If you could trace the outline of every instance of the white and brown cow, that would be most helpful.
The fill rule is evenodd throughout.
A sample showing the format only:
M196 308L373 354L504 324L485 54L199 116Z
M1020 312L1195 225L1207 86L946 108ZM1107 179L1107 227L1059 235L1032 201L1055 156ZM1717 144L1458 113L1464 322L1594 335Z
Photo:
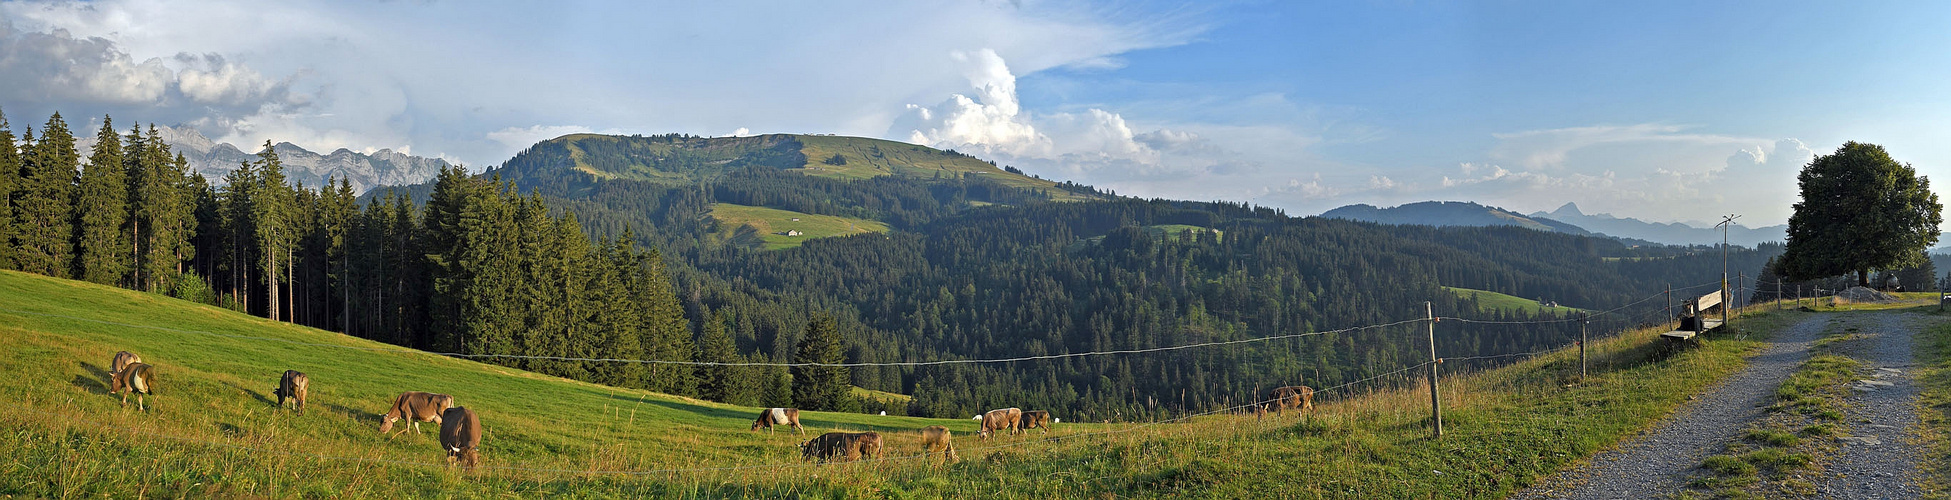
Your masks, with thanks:
M420 431L418 424L422 422L442 422L442 413L447 409L453 407L453 399L450 395L413 391L408 391L398 396L390 409L383 417L379 431L391 438L397 434L390 434L395 422L406 419L417 435ZM402 428L399 433L404 433L406 429Z
M128 351L120 351L113 356L109 371L111 378L129 365L143 362L138 355Z
M479 464L478 448L483 433L477 415L472 411L464 407L453 407L445 410L441 419L440 442L447 455L447 461L451 466L457 461L465 468L471 470Z
M924 455L931 455L935 453L944 453L944 462L959 462L959 458L956 453L952 443L952 433L945 426L936 425L926 427L921 430L924 451Z
M883 442L881 435L875 432L850 433L846 432L830 432L801 444L803 460L817 460L822 462L838 459L845 461L877 457Z
M126 366L111 376L111 394L121 394L121 404L125 407L128 393L132 392L137 394L139 409L146 411L146 406L143 395L152 395L155 385L154 370L152 365L138 362Z
M1022 415L1022 410L1015 407L992 410L981 416L981 425L978 434L980 438L985 439L996 431L1006 430L1013 434L1017 432L1016 426Z
M1256 409L1256 418L1263 418L1266 412L1270 410L1280 415L1288 408L1297 408L1304 412L1313 410L1312 399L1315 391L1311 387L1305 386L1287 386L1274 389L1269 394L1269 399Z
M774 425L788 425L797 432L803 434L803 427L800 422L798 408L770 408L762 411L751 427L752 432L762 428L771 431Z
M282 376L278 386L274 389L273 393L278 399L277 404L279 408L283 408L288 399L293 401L293 405L297 412L302 415L304 411L308 392L308 375L294 370L287 370Z

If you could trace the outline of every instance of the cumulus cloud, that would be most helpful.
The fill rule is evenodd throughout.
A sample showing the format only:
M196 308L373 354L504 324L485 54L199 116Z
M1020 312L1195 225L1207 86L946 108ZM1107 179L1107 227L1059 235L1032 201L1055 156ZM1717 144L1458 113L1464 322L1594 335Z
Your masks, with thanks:
M936 147L951 148L1022 165L1030 165L1057 171L1067 177L1112 182L1148 179L1182 179L1193 176L1246 171L1253 162L1241 161L1200 134L1185 130L1161 128L1141 133L1121 114L1096 107L1078 111L1034 114L1022 108L1016 89L1016 75L994 50L952 53L949 58L963 65L970 92L954 94L938 105L907 105L907 113L891 127L887 136Z

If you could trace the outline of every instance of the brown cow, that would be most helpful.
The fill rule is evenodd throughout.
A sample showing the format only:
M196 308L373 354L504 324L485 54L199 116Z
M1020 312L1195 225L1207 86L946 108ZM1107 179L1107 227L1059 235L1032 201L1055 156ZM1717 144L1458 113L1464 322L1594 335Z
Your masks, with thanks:
M956 453L952 443L952 434L945 426L936 425L923 428L921 431L924 448L924 455L929 455L940 452L944 454L944 462L959 462L959 458Z
M761 412L756 420L752 425L751 430L755 431L763 427L771 432L773 425L789 425L797 432L803 434L803 428L799 419L799 410L795 408L770 408Z
M143 362L138 355L128 351L120 351L113 356L111 364L110 374L111 378L129 365Z
M876 432L851 433L845 432L830 432L801 444L803 460L818 460L823 462L838 458L848 461L878 456L882 443L882 437Z
M1022 415L1022 411L1018 408L1011 408L992 410L981 416L981 427L978 432L979 438L985 439L995 431L1002 430L1009 430L1011 434L1017 433L1016 426Z
M1313 410L1312 401L1314 390L1307 386L1287 386L1274 389L1270 394L1269 400L1256 409L1256 418L1264 418L1264 414L1270 409L1278 415L1282 414L1286 408L1298 408L1305 413Z
M121 404L125 407L128 393L132 392L137 393L139 409L146 411L146 406L143 395L153 395L155 381L153 366L148 364L138 362L126 366L112 375L111 380L111 394L120 394L122 398Z
M395 421L408 420L417 435L420 431L418 424L422 422L442 422L441 414L447 409L453 407L453 399L450 395L410 391L398 396L389 411L382 418L382 424L378 430L383 434L390 433ZM399 433L402 434L407 430L403 428ZM389 439L397 434L388 434Z
M282 409L288 399L293 400L295 408L299 414L303 414L308 391L308 375L294 370L287 370L282 376L278 386L272 391L278 399L277 406Z
M1017 425L1017 432L1026 432L1031 429L1040 428L1047 434L1050 430L1051 417L1048 411L1023 411Z
M442 448L447 451L447 461L451 466L458 460L464 468L471 470L479 464L478 447L483 433L476 413L464 407L455 407L444 410L441 421L440 440Z

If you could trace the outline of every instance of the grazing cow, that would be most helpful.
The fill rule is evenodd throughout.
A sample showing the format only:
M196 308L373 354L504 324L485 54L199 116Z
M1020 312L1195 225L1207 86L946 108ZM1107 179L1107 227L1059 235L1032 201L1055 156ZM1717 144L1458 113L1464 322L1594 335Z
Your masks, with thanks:
M944 462L959 462L959 458L956 453L952 443L952 433L944 426L937 425L925 427L921 431L925 456L940 452L944 454Z
M299 414L303 414L308 391L308 378L306 374L293 370L287 370L282 376L278 386L272 391L278 399L277 406L283 408L287 400L293 400L295 408Z
M447 409L453 407L453 399L450 395L411 391L398 396L390 409L383 417L379 431L383 434L389 433L396 421L408 420L416 434L420 433L419 422L442 422L441 414ZM402 434L407 430L403 427L399 433ZM397 434L388 434L389 439Z
M139 409L146 411L146 406L143 395L153 395L155 381L153 366L148 364L138 362L126 366L112 375L111 380L111 394L120 394L122 398L121 404L125 407L128 393L132 392L137 393Z
M803 428L799 419L799 410L795 408L771 408L762 411L751 427L751 431L756 431L762 427L771 432L773 425L789 425L797 432L803 434Z
M1051 418L1048 411L1023 411L1019 420L1016 429L1019 432L1026 432L1031 429L1040 428L1047 434L1050 430Z
M447 455L447 461L451 466L458 460L464 468L471 470L479 464L478 447L483 433L476 413L464 407L455 407L444 410L441 420L440 442Z
M817 460L823 462L837 458L847 461L878 457L883 438L876 432L851 433L847 432L830 432L801 444L803 460Z
M1022 411L1018 408L1011 408L992 410L981 416L981 425L978 434L981 439L985 439L995 431L1002 430L1008 430L1012 434L1018 432L1015 428L1022 415Z
M138 355L128 351L120 351L114 355L111 364L110 374L111 378L117 373L120 372L129 365L143 362Z
M1270 409L1278 415L1282 414L1286 408L1297 408L1304 412L1312 411L1313 407L1311 402L1315 391L1311 388L1306 386L1287 386L1274 389L1270 394L1269 400L1257 409L1256 418L1263 418L1265 413Z

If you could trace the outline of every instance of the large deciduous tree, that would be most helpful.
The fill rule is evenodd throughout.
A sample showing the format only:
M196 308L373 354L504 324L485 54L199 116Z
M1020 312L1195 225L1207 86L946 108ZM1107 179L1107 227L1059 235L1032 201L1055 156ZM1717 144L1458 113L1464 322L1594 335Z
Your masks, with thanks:
M1859 285L1867 286L1870 269L1896 269L1915 266L1925 257L1924 250L1937 241L1942 208L1926 177L1919 176L1911 166L1897 162L1879 145L1849 141L1832 154L1818 156L1800 172L1799 179L1802 200L1794 205L1780 270L1788 279L1798 281L1854 273Z

